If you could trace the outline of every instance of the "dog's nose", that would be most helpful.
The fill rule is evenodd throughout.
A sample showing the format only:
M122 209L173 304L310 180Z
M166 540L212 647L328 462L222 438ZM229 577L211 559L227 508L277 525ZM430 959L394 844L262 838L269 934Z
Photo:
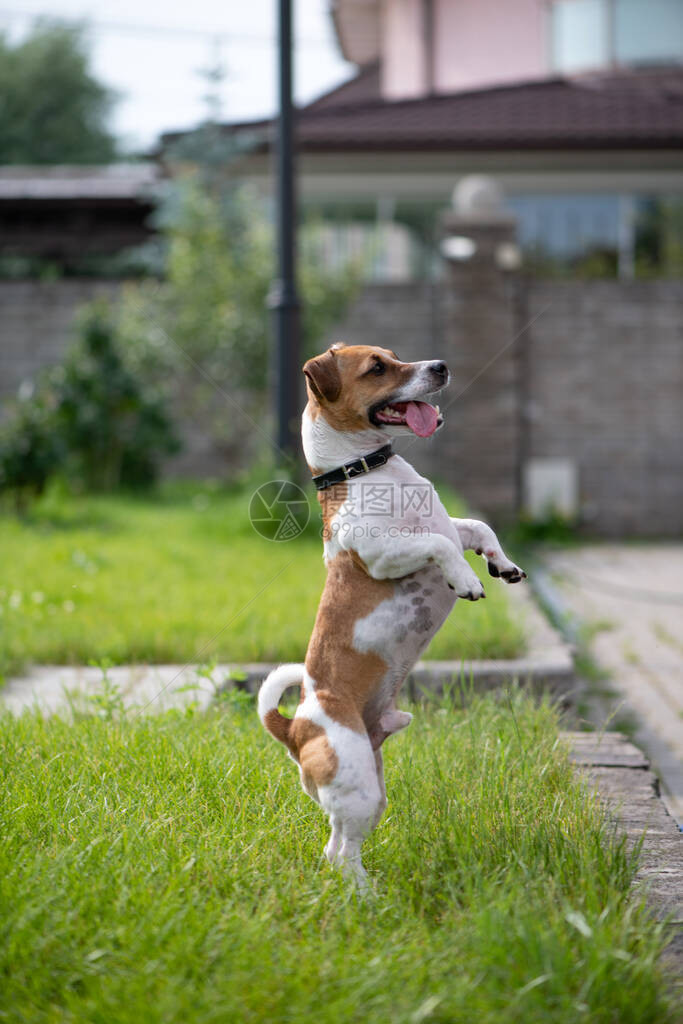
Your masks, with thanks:
M430 367L432 371L440 376L445 380L448 376L448 368L445 362L441 361L433 361Z

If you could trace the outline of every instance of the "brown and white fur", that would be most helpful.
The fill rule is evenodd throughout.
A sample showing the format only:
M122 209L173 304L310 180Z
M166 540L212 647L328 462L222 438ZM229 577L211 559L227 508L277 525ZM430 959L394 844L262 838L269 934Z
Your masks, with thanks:
M302 787L329 815L332 831L324 853L363 885L365 875L360 853L363 840L375 828L386 806L381 745L387 737L409 725L412 715L396 708L396 696L406 676L451 611L458 596L474 601L485 596L483 586L462 554L471 548L486 556L491 574L515 583L526 575L506 557L493 530L481 522L450 517L430 484L397 454L385 466L319 493L323 513L324 557L328 572L304 665L282 665L268 676L259 691L258 712L265 727L286 746L299 765ZM305 364L308 401L302 421L303 452L314 476L371 453L393 437L412 433L405 416L406 402L422 407L424 397L440 390L449 382L446 365L438 361L403 363L390 350L367 346L336 346ZM363 487L373 484L394 490L394 511L370 515L363 511ZM400 489L413 485L431 491L431 509L427 518L417 509L401 512ZM287 719L277 709L285 688L300 685L302 698L293 719ZM426 430L432 432L443 422L439 411L426 406Z

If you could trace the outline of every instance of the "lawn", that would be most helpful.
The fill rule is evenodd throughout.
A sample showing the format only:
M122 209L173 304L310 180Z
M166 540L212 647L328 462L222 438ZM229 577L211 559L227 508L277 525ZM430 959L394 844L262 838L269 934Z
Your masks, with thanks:
M324 579L318 505L312 497L313 518L307 530L296 539L281 544L263 539L254 531L247 514L253 486L225 490L201 484L168 486L152 497L107 496L74 498L52 492L23 521L7 514L0 519L0 674L14 673L29 664L73 664L105 659L115 662L181 663L214 659L226 662L303 660ZM472 605L463 600L430 647L429 656L439 658L516 657L524 648L523 628L508 609L503 584L488 578L484 560L472 555L472 563L486 583L487 600ZM455 498L447 504L458 515Z
M0 799L0 1020L43 1022L101 1021L107 1024L307 1021L334 1024L340 1021L459 1024L576 1024L662 1024L675 1018L657 964L662 932L628 894L635 865L592 796L578 784L558 739L555 712L520 696L473 698L466 713L445 707L418 708L411 729L385 744L389 811L364 850L374 890L363 902L321 856L327 830L320 811L300 790L295 769L284 750L262 731L248 696L233 692L204 714L174 711L153 718L100 707L98 713L67 718L0 715L3 782Z

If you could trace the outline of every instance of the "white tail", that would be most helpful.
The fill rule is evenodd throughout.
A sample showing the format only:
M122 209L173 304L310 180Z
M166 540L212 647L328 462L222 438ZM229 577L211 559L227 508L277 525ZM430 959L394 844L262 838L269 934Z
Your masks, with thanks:
M258 714L264 726L276 739L286 744L289 731L292 721L280 714L278 710L279 702L284 691L291 686L300 685L303 681L305 668L303 664L283 664L269 674L262 684L258 696Z

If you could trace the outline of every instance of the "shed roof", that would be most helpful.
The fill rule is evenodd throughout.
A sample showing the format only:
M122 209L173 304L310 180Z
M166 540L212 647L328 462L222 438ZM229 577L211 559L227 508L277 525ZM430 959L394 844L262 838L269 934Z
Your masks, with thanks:
M118 164L99 166L46 166L32 165L0 166L0 200L147 200L152 189L160 182L161 172L157 165L148 162L137 164Z

